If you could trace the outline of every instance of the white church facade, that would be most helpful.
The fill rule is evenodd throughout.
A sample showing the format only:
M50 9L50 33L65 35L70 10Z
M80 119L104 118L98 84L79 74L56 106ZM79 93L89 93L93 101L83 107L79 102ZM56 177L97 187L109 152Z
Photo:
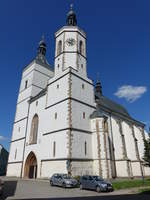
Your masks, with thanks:
M9 158L7 169L7 176L12 176L34 178L45 178L49 177L54 173L67 173L73 175L93 174L102 176L104 178L128 177L130 178L150 175L150 168L145 167L142 159L144 150L144 140L146 136L144 129L144 124L132 118L122 106L112 101L103 95L100 81L97 81L96 88L94 86L93 81L88 78L86 66L87 59L86 54L86 33L78 27L75 12L71 9L67 16L67 24L55 33L55 43L56 41L54 70L48 63L45 57L46 51L46 45L44 39L40 41L36 58L27 66L23 70L17 103L12 135Z

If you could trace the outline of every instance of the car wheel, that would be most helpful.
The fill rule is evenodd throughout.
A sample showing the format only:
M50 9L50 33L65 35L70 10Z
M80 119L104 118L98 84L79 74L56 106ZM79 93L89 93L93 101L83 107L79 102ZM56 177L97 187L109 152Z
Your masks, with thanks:
M51 181L50 180L50 185L53 186L53 182Z
M65 188L66 188L66 184L64 183L62 183L62 187Z
M101 192L100 186L98 186L97 185L96 190L98 193Z
M83 187L81 183L80 186L80 190L83 190Z

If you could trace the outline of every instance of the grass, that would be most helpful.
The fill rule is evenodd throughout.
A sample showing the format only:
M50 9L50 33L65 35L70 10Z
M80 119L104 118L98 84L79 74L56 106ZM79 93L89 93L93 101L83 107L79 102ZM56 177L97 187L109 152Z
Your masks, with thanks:
M112 183L115 190L124 189L136 187L146 186L150 186L150 179L145 179L144 184L142 180L136 179L138 180L124 180L116 181Z

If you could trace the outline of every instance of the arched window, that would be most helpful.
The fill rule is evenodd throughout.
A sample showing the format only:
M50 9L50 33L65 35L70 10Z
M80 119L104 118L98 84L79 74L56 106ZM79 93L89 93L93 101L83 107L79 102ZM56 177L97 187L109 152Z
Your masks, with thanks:
M35 114L32 120L31 128L30 137L30 144L34 144L37 143L37 137L38 129L39 119L37 114Z
M82 54L83 54L83 43L84 42L80 41L79 46L79 53Z
M62 42L61 39L58 43L57 50L57 55L59 55L62 51Z

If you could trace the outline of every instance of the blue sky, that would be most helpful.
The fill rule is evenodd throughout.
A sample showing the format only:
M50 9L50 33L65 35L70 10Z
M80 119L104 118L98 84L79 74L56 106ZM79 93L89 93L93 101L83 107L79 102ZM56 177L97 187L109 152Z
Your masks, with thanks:
M96 80L97 72L99 72L101 81L103 88L103 94L108 97L125 106L134 118L150 125L150 107L149 105L150 99L150 14L149 10L150 6L150 0L94 0L90 1L82 0L12 0L1 0L0 3L0 90L1 94L0 103L0 143L9 150L9 143L11 139L11 132L15 113L18 91L20 83L22 70L36 55L37 47L43 33L46 37L47 49L47 59L52 66L54 62L54 33L65 24L67 11L68 12L70 3L74 3L74 9L77 15L78 24L87 34L87 54L88 62L87 66L89 78Z

